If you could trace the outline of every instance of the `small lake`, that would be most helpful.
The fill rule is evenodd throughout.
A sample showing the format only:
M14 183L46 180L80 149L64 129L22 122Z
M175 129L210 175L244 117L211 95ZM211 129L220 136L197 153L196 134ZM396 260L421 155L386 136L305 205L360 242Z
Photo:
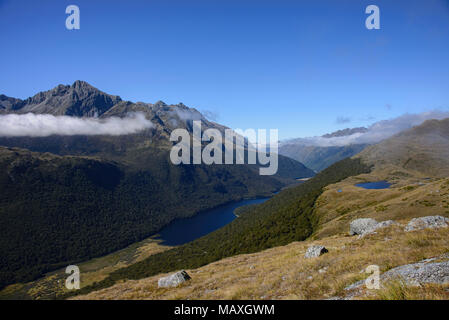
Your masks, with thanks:
M378 182L374 182L360 183L355 185L355 186L367 189L388 189L391 185L389 182L385 181L376 181Z
M260 199L243 200L223 205L207 211L198 214L192 217L188 218L177 219L162 229L161 230L157 239L161 239L163 245L175 246L176 245L181 245L199 238L224 226L236 219L234 212L235 209L241 206L263 203L270 198L258 198Z

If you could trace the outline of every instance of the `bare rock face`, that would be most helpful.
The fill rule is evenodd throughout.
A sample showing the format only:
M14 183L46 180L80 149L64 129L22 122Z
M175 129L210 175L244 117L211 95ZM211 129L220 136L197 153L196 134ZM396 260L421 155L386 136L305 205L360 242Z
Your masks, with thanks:
M405 231L412 231L425 229L430 228L435 228L448 227L449 221L449 219L441 216L427 216L425 217L415 218L411 220L405 228Z
M357 219L352 221L350 224L350 235L363 235L363 234L371 231L378 223L376 220L369 218L360 218L362 219Z
M175 273L166 277L160 278L158 281L158 287L177 287L178 285L191 279L191 278L187 273L187 272L183 270Z
M305 253L305 258L312 258L317 257L323 254L328 252L328 250L323 246L316 245L314 246L310 246L307 250L306 255Z

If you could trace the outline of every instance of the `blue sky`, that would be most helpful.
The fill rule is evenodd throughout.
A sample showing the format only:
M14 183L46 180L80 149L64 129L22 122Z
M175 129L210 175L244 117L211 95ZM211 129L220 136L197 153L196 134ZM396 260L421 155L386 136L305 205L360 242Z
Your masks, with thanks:
M0 57L0 93L15 97L24 98L62 83L71 85L76 79L84 80L104 91L132 101L180 103L218 114L217 121L233 128L278 128L280 139L317 135L343 128L370 124L379 120L392 118L405 113L415 113L434 109L449 110L449 0L323 1L186 0L178 1L44 0L38 1L0 0L0 30L2 42ZM365 7L370 4L378 5L381 13L381 30L366 30L365 25ZM65 29L65 7L70 4L78 5L81 12L81 30Z

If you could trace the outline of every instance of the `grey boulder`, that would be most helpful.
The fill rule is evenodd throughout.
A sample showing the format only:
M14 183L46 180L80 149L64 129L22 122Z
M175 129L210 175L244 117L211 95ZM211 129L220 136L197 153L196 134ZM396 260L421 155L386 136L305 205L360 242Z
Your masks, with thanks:
M438 257L424 260L420 262L416 263L399 266L384 273L380 276L381 283L393 280L398 280L409 286L418 286L425 283L438 284L449 284L449 253ZM365 280L360 280L345 288L347 290L361 289L365 284Z
M361 218L359 219L353 220L350 224L350 235L362 235L373 230L378 223L377 221L371 218Z
M160 278L158 281L158 287L176 287L180 284L191 279L191 278L187 273L187 272L183 270L170 275L166 277Z
M315 246L310 246L307 250L305 256L305 258L312 258L317 257L323 254L328 252L328 250L323 246L317 245L313 245Z
M405 228L405 231L412 231L425 229L430 228L432 229L437 228L448 227L449 219L441 216L427 216L425 217L415 218L411 220Z

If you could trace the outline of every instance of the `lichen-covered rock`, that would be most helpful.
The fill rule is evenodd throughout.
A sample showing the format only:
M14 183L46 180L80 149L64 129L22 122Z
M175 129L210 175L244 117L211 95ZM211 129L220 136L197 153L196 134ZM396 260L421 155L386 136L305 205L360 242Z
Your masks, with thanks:
M430 228L435 228L448 227L449 221L449 219L441 216L427 216L425 217L415 218L411 220L405 228L405 231L412 231L425 229Z
M399 279L403 280L407 284L413 286L419 285L423 283L444 284L449 284L449 261L443 261L445 262L425 263L425 262L413 264L406 265L395 268L388 271L384 274L384 279Z
M316 245L314 246L310 246L307 250L306 255L305 253L305 258L312 258L317 257L323 254L328 252L328 250L323 246Z
M417 263L404 265L391 269L380 276L380 282L385 283L392 280L399 280L410 286L416 286L427 283L436 284L449 284L449 253L438 257L427 259ZM348 291L359 290L364 288L365 280L360 280L345 288ZM355 292L356 295L360 293Z
M191 279L191 278L187 273L187 272L183 270L175 273L166 277L160 278L158 281L158 287L175 287L182 283Z
M397 225L397 223L395 221L391 220L386 220L388 221L383 221L378 223L370 228L366 229L361 235L361 237L371 234L375 233L375 231L379 229L388 227L392 225Z
M372 230L378 223L376 220L369 218L361 218L359 219L353 220L350 224L350 235L361 235Z

